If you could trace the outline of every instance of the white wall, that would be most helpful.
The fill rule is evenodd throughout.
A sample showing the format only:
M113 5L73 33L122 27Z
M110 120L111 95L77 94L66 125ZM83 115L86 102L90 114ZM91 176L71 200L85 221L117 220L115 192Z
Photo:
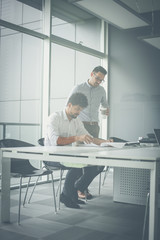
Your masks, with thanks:
M127 32L117 30L113 27L110 27L109 36L109 99L111 108L109 120L109 136L115 136L130 140L136 140L140 136L145 136L149 132L153 132L153 128L160 128L160 69L159 65L160 59L160 51L157 49L136 39L136 37Z

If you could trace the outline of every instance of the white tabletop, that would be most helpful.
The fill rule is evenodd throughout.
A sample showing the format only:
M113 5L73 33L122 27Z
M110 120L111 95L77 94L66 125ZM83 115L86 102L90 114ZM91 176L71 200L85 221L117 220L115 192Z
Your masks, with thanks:
M13 154L26 153L30 154L31 153L49 155L53 154L54 155L62 155L66 156L68 155L79 156L83 156L99 158L121 158L126 159L145 160L154 161L160 159L160 147L125 147L121 149L117 148L109 147L101 147L97 146L97 147L75 146L37 146L33 147L29 147L7 148L2 148L3 154L5 157L11 155L8 153L12 152L12 157L14 155Z
M160 160L160 147L142 147L125 147L121 149L117 148L109 147L101 147L71 146L48 146L50 147L42 146L36 146L34 147L7 148L2 149L3 153L3 157L21 158L26 159L48 161L59 162L63 163L80 164L97 165L102 166L102 165L106 166L119 167L130 167L148 169L153 169L152 162Z
M158 170L158 166L160 163L160 147L125 147L121 149L117 148L109 147L103 147L69 146L41 147L36 147L7 148L2 148L2 203L1 210L2 222L10 221L10 169L9 164L10 158L31 159L37 161L49 161L65 163L76 163L105 166L122 167L126 167L146 169L150 169L150 186L149 219L149 240L157 240L156 236L157 228L157 202Z

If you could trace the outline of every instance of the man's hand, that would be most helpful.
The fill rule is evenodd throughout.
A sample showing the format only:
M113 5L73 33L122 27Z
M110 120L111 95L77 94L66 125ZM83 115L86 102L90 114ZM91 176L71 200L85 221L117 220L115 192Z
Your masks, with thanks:
M92 143L93 142L93 138L91 136L87 135L79 135L81 136L76 136L76 142L84 142L88 144Z
M114 140L113 139L110 139L106 140L106 142L114 142Z

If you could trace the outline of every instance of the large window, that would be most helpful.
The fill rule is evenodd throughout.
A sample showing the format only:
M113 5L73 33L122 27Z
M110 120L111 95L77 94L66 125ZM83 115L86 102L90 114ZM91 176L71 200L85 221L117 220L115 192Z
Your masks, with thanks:
M57 46L56 44L52 44L52 50L51 73L50 98L50 112L57 111L64 108L67 98L71 90L75 84L78 84L86 81L89 77L91 72L94 67L101 64L101 59L84 53L81 53L77 51L61 46Z
M19 26L23 26L24 27L35 31L42 32L43 27L42 14L42 1L34 1L8 0L0 0L0 7L1 11L0 14L0 18L5 21L15 24ZM23 4L24 1L27 4ZM30 6L29 4L28 2L30 2Z
M42 51L43 43L40 39L32 37L28 35L11 30L10 29L2 28L1 31L1 39L0 68L0 77L1 81L0 96L0 122L27 123L41 123L41 92L42 70ZM11 125L7 127L6 136L8 138L19 138L27 141L36 143L35 139L39 137L40 127L36 126L29 128L25 126L11 126Z
M42 109L43 93L44 81L42 86L42 82L46 71L46 76L52 76L48 78L49 86L48 90L50 98L48 104L50 110L48 114L63 107L69 93L75 84L85 81L89 76L91 71L95 66L100 64L105 54L97 50L104 49L101 45L101 31L103 30L101 21L89 14L77 8L72 6L66 2L53 0L52 6L44 4L51 2L49 1L6 0L0 0L0 25L0 50L0 79L1 83L0 94L0 122L5 122L37 124L41 124L45 108ZM7 126L6 137L19 138L33 143L37 143L37 139L41 134L41 127L29 127L30 131L28 131L28 127L24 126L11 126ZM46 30L43 24L43 18L50 10L45 8L51 8L51 33L46 41ZM43 65L45 62L45 50L43 47L48 39L53 43L48 47L51 54L51 65L48 61L48 73ZM70 14L74 10L74 14ZM2 131L0 135L3 136ZM48 29L50 28L48 23Z
M69 93L75 84L86 81L89 77L92 70L96 65L100 65L106 56L103 51L104 47L104 42L101 37L105 27L99 19L70 4L63 0L29 0L0 0L0 96L0 138L3 138L3 123L14 123L6 126L6 138L15 138L27 141L33 144L37 144L37 140L41 137L43 128L46 124L46 120L49 114L54 111L61 110L64 106ZM19 124L27 123L29 126Z
M102 26L103 25L101 20L64 1L54 0L52 7L52 27L51 31L53 38L53 42L51 46L51 68L50 91L50 101L49 112L57 111L58 110L64 108L67 98L71 90L75 84L82 83L88 79L93 68L98 65L101 65L102 61L102 55L100 55L100 50L103 49L101 35L104 30ZM58 37L58 40L54 41L55 38ZM99 50L99 55L97 54Z
M52 34L66 39L74 42L78 44L80 43L84 46L92 48L99 51L101 50L100 38L101 34L101 20L70 3L68 2L70 1L60 0L53 0L52 3Z
M66 39L90 48L100 51L101 49L100 41L101 29L101 21L95 17L91 19L90 18L86 20L82 20L78 22L72 23L69 22L69 23L57 18L53 17L52 20L52 34Z

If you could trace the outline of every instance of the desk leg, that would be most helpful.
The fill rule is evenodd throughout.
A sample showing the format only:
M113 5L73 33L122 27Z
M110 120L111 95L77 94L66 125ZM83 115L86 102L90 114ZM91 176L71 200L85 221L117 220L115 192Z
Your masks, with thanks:
M149 213L149 240L157 240L157 231L158 213L158 179L158 162L155 162L155 167L154 169L150 171L150 196Z
M1 219L2 223L10 222L10 158L2 158L2 173L1 190Z

